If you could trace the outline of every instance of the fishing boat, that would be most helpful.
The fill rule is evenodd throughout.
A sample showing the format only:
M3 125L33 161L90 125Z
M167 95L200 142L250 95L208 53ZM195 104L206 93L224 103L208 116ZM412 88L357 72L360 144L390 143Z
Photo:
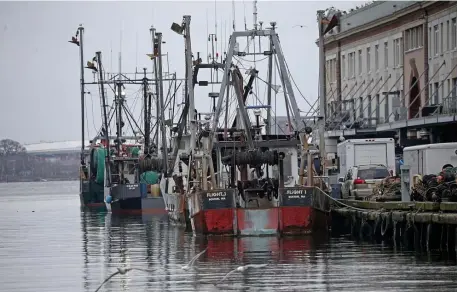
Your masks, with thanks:
M77 30L75 36L73 36L69 42L75 44L79 47L80 59L80 78L81 100L81 146L80 159L81 163L79 167L80 169L80 189L79 194L81 207L85 208L101 210L105 210L104 196L103 177L97 176L97 169L93 167L97 160L94 156L94 153L99 146L91 141L88 147L88 143L85 139L85 94L84 63L84 57L83 40L84 28L80 25Z
M155 78L148 78L146 68L143 69L143 78L138 80L126 77L127 73L121 73L121 59L119 55L119 73L105 81L105 76L111 75L103 70L101 52L97 52L95 57L89 62L87 67L97 73L97 83L101 97L102 116L103 126L100 132L102 143L92 149L91 158L94 163L92 169L96 182L103 181L103 201L108 211L117 214L165 214L165 204L159 185L161 174L167 163L167 144L163 120L164 114L161 55L160 50L161 34L153 32L154 43L159 45L158 54L154 47L153 58L157 57L158 63L154 61L155 73ZM126 104L126 95L123 89L126 84L141 84L143 91L143 98L144 127L140 127L133 118ZM151 117L152 97L155 94L157 103L156 132L162 131L162 151L160 154L158 143L151 143ZM113 84L114 104L107 114L107 101L104 84ZM126 136L123 128L125 125L124 121L128 121L135 136ZM116 136L109 136L111 129L110 124L114 116ZM148 87L152 80L156 85L155 93Z
M180 117L173 130L175 135L172 139L172 151L169 163L170 166L164 176L161 183L161 187L170 221L173 224L184 227L191 231L191 225L186 197L186 186L189 167L190 152L189 150L195 138L189 131L191 127L191 121L189 112L194 112L194 118L199 118L197 127L201 127L208 123L212 113L201 113L196 112L195 108L190 109L190 105L189 101L193 100L194 92L196 85L206 87L209 83L214 84L221 83L215 78L210 82L203 80L199 80L199 73L203 68L209 71L212 77L219 70L224 68L222 62L222 58L219 63L217 57L214 51L205 64L197 52L196 57L193 61L192 56L190 29L191 16L184 16L181 25L174 23L171 28L175 32L184 36L185 42L186 83L183 92L183 106ZM219 92L211 92L207 95L213 100L213 108L216 108L215 102ZM210 38L214 49L215 37Z
M273 21L270 29L257 29L257 25L253 30L233 32L230 38L228 51L224 61L224 69L216 108L211 122L201 124L196 115L189 115L190 135L186 162L183 158L179 160L187 166L187 174L182 173L180 186L181 200L185 201L192 230L195 234L245 236L310 234L320 230L324 231L328 230L329 210L328 193L321 178L313 177L312 163L308 163L307 179L304 178L304 164L297 166L300 155L302 161L313 156L313 146L308 143L313 129L306 125L298 109L286 64ZM259 81L258 70L254 67L246 71L247 77L240 71L239 56L254 55L265 55L269 62L268 81L262 81L268 85L268 105L247 105L248 97L253 91L254 82ZM281 81L288 114L289 133L271 135L271 90L279 88L271 82L273 61L275 61ZM239 50L240 46L238 40L242 38L254 43L262 37L268 39L269 51L258 50L250 53ZM185 16L182 26L174 25L177 31L184 32L186 41L186 64L191 64L192 56L189 29L190 16ZM230 128L228 121L230 92L234 93L237 102L236 115ZM193 88L189 87L188 100L190 113L194 113ZM218 127L225 99L225 128ZM262 109L267 112L265 133L260 121ZM249 110L253 110L256 122L251 124ZM188 76L192 74L192 66L187 66ZM250 78L246 85L242 79ZM316 178L320 185L315 185Z

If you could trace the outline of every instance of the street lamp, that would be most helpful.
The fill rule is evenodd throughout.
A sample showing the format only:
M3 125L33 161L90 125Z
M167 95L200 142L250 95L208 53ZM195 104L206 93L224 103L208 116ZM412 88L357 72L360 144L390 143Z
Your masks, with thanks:
M184 27L183 26L173 22L172 27L171 25L171 30L178 34L182 35L184 30Z

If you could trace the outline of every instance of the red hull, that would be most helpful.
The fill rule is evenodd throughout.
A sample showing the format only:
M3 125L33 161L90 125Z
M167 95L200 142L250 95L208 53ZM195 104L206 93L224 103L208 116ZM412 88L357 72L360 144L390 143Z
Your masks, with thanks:
M100 202L102 203L88 203L84 205L84 207L91 208L104 208L106 207L104 202Z
M234 217L235 209L213 209L211 210L207 210L201 211L194 215L193 219L193 223L194 227L196 233L208 234L223 235L233 235L235 230L234 225Z
M193 218L194 232L202 234L211 235L291 235L310 234L317 230L326 230L329 225L329 218L327 214L308 206L288 207L283 207L263 209L246 209L242 208L203 210L197 213Z
M254 236L269 235L291 235L310 234L316 231L328 231L329 222L329 205L327 195L322 195L312 187L280 188L279 202L275 203L270 201L270 206L279 205L279 207L267 207L261 208L259 202L257 208L235 208L236 194L235 189L204 191L195 194L189 200L192 228L194 232L202 234Z

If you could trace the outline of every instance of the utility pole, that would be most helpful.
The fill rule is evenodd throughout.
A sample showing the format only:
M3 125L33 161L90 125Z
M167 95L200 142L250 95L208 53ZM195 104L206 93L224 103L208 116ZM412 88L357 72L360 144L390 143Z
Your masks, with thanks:
M321 171L324 176L327 176L326 163L325 135L326 108L326 103L325 80L325 62L324 39L324 35L323 22L325 10L319 10L317 12L319 35L319 103L319 125L318 129L319 133L319 146L321 161Z
M78 29L79 38L80 58L80 75L81 97L81 137L82 141L81 148L81 155L80 159L81 161L81 165L85 165L85 157L84 153L85 147L85 112L84 114L85 108L85 102L84 79L84 66L83 43L83 34L84 30L83 26L79 26Z

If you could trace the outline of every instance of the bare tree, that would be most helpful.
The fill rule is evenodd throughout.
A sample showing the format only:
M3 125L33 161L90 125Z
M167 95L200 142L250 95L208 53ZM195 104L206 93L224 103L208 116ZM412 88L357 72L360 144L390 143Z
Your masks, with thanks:
M0 140L0 156L9 156L17 154L22 154L26 152L26 148L23 145L16 141L9 139L2 139L4 140Z

